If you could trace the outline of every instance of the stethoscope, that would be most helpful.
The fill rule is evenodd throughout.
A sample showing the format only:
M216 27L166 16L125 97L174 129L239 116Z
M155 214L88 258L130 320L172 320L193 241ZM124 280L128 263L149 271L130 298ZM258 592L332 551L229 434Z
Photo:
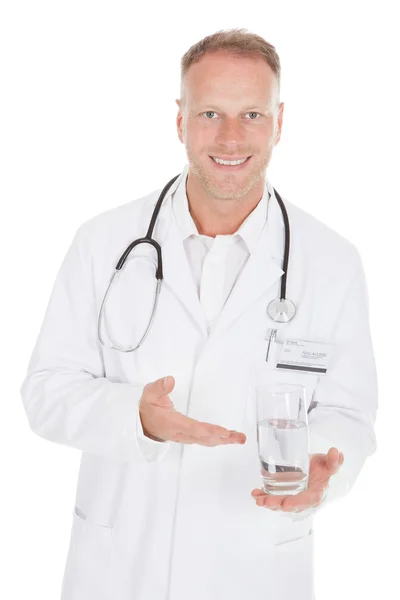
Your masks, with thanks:
M98 322L98 338L102 345L123 352L131 352L139 348L148 334L154 319L163 276L162 257L161 247L152 237L153 232L158 215L163 201L168 191L181 174L179 174L169 181L162 190L155 207L152 215L146 236L133 241L126 249L118 261L103 299L99 313ZM101 327L105 303L115 278L121 271L131 251L141 243L146 243L152 245L155 249L157 253L157 266L155 274L157 281L155 294L151 316L147 327L142 337L139 342L135 347L127 348L123 348L112 342L112 345L106 345L103 340L101 334ZM273 188L283 216L285 236L284 247L284 255L282 269L284 272L282 276L281 283L280 296L270 302L267 308L267 312L270 318L275 322L286 323L293 319L296 313L296 308L293 302L286 298L286 290L290 245L290 230L289 221L286 209L282 199L275 189Z

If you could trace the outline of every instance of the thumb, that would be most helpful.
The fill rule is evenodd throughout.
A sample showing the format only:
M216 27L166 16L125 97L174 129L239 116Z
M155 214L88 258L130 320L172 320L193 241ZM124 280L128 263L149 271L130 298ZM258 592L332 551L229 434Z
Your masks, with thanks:
M333 447L328 451L325 457L325 464L328 469L334 473L336 473L339 468L342 464L344 460L343 454L337 448Z
M156 387L156 391L157 397L161 397L170 393L173 389L175 385L175 380L173 376L166 376L155 381Z

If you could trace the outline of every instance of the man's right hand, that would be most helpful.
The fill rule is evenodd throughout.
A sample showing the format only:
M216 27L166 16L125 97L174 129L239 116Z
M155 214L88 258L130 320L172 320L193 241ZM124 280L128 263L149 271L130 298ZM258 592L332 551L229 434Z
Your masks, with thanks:
M157 380L144 386L139 408L139 412L144 434L151 439L159 441L172 441L187 444L198 444L204 446L214 446L238 443L245 444L246 436L242 433L225 429L220 426L198 421L176 411L168 394L174 389L175 381L171 375L167 377Z

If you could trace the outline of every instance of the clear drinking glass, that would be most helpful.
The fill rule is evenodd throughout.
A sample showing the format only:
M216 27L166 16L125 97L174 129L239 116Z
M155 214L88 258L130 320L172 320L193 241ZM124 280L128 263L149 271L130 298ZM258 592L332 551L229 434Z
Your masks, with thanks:
M261 472L264 492L273 495L294 495L306 489L308 484L310 452L305 390L304 386L288 384L270 384L256 387L257 401L257 430L258 450L261 466Z

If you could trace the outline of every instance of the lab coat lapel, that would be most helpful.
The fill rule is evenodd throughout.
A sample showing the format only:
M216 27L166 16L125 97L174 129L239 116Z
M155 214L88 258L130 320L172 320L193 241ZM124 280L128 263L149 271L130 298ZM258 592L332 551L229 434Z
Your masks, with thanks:
M226 328L265 293L269 289L275 284L277 297L279 292L278 282L284 272L281 268L284 243L284 228L280 209L275 197L272 186L268 184L268 188L272 196L269 200L267 220L254 251L250 255L231 292L221 312L216 321L210 336L218 335L222 330Z
M210 333L208 331L208 324L198 296L193 276L180 233L172 209L172 198L170 193L164 200L155 226L154 237L161 245L163 264L164 286L170 290L192 318L204 337L213 337L226 328L275 284L276 289L275 298L279 293L279 281L283 273L281 266L283 261L284 231L282 215L272 187L267 180L268 189L271 195L268 206L267 221L263 229L255 249L248 259L215 323ZM288 279L293 278L293 267L295 260L293 228L291 228L291 248L289 266L291 273ZM147 206L145 221L149 220L157 200L157 198ZM182 175L186 182L187 166ZM288 289L290 298L290 283ZM172 189L177 189L175 184Z
M172 210L172 199L169 195L165 202L159 215L159 219L156 228L157 241L161 244L163 265L163 285L170 290L195 322L201 332L206 338L207 334L207 321L201 306L191 268L189 264L181 235Z

